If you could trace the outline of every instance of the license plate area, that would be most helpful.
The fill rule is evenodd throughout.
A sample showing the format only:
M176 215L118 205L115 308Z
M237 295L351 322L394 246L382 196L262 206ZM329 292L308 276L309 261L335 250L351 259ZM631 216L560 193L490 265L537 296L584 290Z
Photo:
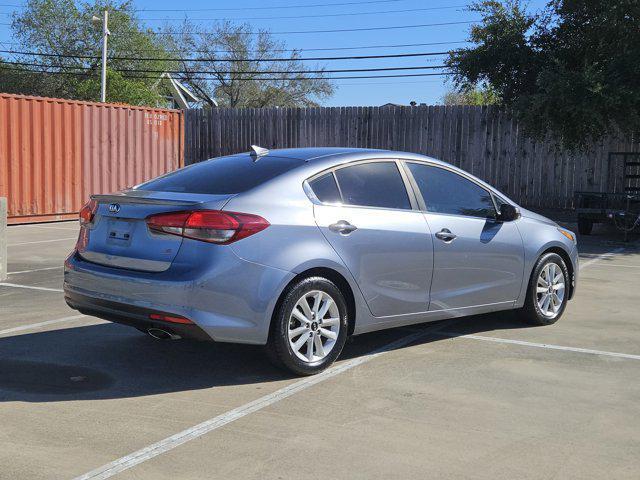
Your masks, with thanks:
M107 243L110 244L125 247L130 245L132 240L134 229L134 223L126 220L112 219L114 220L109 220L107 231Z

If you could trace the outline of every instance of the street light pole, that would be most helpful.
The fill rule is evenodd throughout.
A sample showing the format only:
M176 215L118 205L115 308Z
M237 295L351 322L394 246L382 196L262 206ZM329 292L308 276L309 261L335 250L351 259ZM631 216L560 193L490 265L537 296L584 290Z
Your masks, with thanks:
M93 16L92 20L95 24L102 20L103 25L103 34L102 59L101 82L101 102L106 102L106 86L107 64L107 47L108 37L110 34L108 27L108 10L105 10L102 19L99 18L100 17Z

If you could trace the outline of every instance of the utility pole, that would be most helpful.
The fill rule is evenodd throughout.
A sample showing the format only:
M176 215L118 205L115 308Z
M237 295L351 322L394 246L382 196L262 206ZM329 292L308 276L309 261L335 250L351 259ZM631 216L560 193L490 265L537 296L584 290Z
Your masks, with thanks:
M92 20L94 23L98 23L102 20L103 34L102 59L101 84L101 102L106 102L106 85L107 63L107 47L108 37L110 34L108 27L108 10L105 10L102 19L93 15Z

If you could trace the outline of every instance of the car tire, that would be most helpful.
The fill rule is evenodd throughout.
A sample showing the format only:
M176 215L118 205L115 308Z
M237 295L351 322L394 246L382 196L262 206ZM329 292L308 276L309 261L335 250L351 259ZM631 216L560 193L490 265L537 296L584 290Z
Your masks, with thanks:
M593 226L593 222L591 219L585 218L578 218L578 232L582 235L590 235L592 232Z
M315 276L302 279L288 287L273 316L266 351L268 358L277 366L288 370L298 375L312 375L320 372L330 366L339 356L346 341L348 329L348 311L345 299L339 288L331 281L323 277ZM308 309L304 308L305 301Z
M529 281L525 303L520 312L527 323L539 326L552 324L558 321L562 315L568 302L570 283L570 275L567 267L562 257L555 253L546 253L539 258L534 267ZM545 284L545 278L554 277L557 281L552 278L551 284ZM546 292L538 290L548 288ZM560 289L560 282L564 285ZM561 273L562 278L558 279Z

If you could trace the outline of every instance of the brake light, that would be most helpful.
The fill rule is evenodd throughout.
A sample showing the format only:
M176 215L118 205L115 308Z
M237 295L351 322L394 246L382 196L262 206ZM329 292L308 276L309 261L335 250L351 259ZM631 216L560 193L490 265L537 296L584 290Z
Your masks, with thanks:
M185 324L193 324L192 321L184 317L174 315L156 314L149 314L149 318L153 320L158 320L172 323Z
M153 231L170 234L217 244L228 244L250 236L265 229L270 225L268 221L258 215L214 210L198 210L194 211L162 213L150 216L146 220L149 229Z
M92 224L97 208L98 204L95 200L91 199L83 206L79 213L79 222L81 227L89 226Z

